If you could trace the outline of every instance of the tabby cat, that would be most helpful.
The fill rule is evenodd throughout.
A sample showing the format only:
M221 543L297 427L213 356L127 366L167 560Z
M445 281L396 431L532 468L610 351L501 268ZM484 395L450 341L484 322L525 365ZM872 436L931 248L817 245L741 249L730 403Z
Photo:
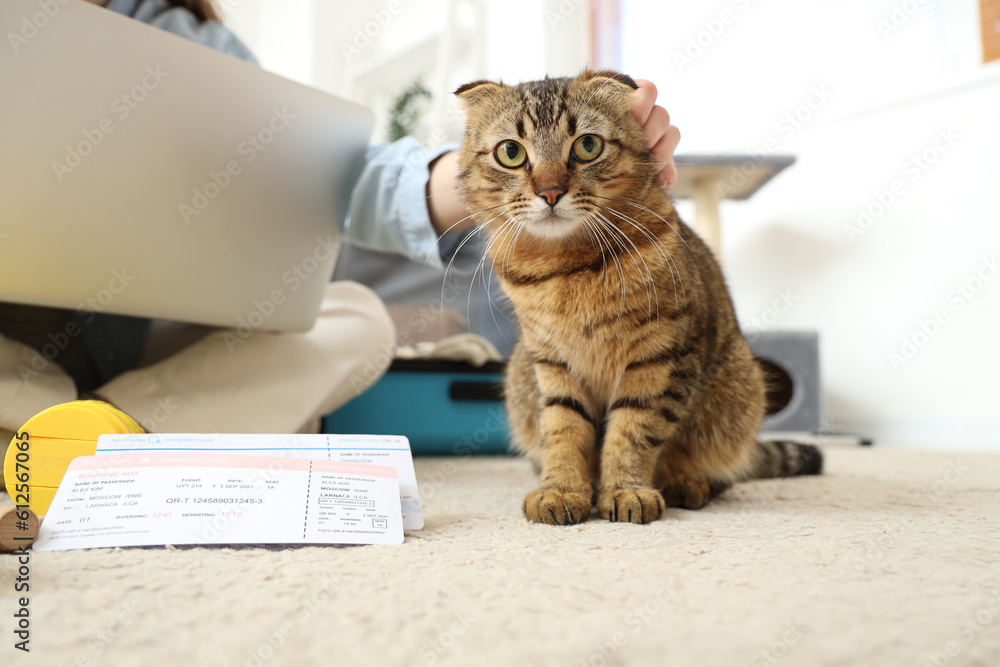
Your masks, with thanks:
M522 334L509 361L504 390L515 446L533 460L540 475L540 488L526 495L522 511L530 521L569 525L587 520L595 504L601 518L642 524L658 519L668 506L698 509L736 480L820 472L822 458L817 448L789 443L758 443L756 436L765 412L765 381L739 328L720 267L703 241L678 218L671 200L659 184L640 126L630 111L635 82L625 74L588 71L574 78L547 79L511 86L482 80L463 85L456 92L465 108L467 125L460 155L460 190L488 238L487 256L513 306Z

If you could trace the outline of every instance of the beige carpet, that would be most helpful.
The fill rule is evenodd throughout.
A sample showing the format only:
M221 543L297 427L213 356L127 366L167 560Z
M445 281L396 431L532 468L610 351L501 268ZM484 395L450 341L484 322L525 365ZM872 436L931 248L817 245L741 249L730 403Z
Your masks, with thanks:
M528 463L518 459L418 459L427 525L396 547L156 549L105 550L34 554L31 563L32 652L29 657L12 650L13 560L0 556L0 665L208 665L224 667L243 665L625 665L732 666L745 665L1000 666L1000 455L939 453L859 449L828 449L828 473L822 477L743 484L699 512L671 510L667 517L647 527L611 524L595 519L571 529L528 524L520 516L521 497L535 485Z

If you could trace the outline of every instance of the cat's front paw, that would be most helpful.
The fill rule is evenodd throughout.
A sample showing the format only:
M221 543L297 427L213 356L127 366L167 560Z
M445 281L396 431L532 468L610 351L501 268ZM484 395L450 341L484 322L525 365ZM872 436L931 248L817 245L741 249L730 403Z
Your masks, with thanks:
M600 516L613 522L627 522L644 524L659 519L665 510L665 504L663 498L659 492L649 488L636 487L625 489L612 489L602 490L598 497L597 509Z
M526 497L523 504L523 512L526 518L533 522L560 525L570 525L585 521L589 517L591 510L591 495L589 491L586 493L566 492L550 488L542 488L529 493Z

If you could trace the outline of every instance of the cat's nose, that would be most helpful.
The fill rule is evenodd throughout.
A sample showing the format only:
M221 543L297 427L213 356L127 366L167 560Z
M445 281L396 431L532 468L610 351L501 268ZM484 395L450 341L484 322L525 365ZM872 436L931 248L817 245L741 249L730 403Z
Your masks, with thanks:
M550 206L555 206L559 198L566 192L565 189L558 187L549 187L547 188L543 188L536 191L536 195L545 198Z

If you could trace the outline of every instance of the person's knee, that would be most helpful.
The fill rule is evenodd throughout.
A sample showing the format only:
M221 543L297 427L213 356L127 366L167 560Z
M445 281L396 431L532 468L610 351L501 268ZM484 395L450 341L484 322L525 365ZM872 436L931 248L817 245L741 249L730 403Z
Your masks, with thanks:
M375 292L362 284L350 281L331 283L328 294L331 299L342 304L348 304L355 313L363 317L364 323L363 334L358 341L357 352L367 365L373 365L381 372L389 367L395 351L396 327L385 304Z

